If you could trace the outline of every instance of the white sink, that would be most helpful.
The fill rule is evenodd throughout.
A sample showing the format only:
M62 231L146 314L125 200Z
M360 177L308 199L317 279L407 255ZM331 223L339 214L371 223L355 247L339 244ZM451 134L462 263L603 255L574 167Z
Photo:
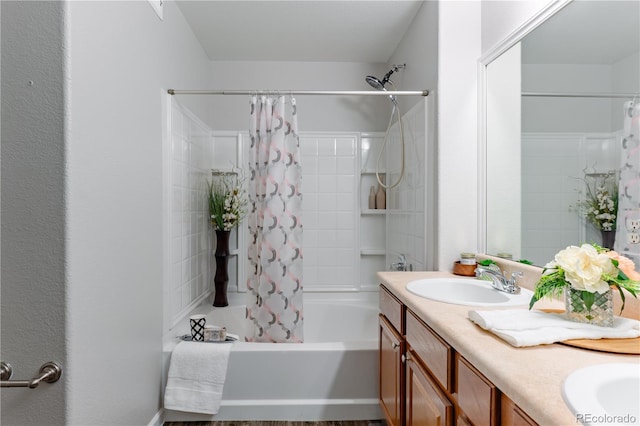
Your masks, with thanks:
M576 416L576 420L586 425L619 424L636 424L640 419L640 363L611 363L594 365L577 370L570 374L565 380L563 387L563 398L571 410Z
M476 306L528 306L533 293L526 289L522 288L520 294L511 294L494 289L489 281L472 279L454 278L433 278L431 279L422 279L409 282L405 287L410 292L421 297L433 300L452 304Z

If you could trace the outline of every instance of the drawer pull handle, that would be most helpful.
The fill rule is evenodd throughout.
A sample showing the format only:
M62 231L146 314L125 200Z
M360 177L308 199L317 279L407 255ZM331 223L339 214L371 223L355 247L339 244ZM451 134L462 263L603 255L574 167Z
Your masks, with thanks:
M400 344L396 342L393 342L392 344L392 348L394 351L399 348Z
M404 363L409 360L411 360L411 358L409 354L403 354L401 358L402 362Z

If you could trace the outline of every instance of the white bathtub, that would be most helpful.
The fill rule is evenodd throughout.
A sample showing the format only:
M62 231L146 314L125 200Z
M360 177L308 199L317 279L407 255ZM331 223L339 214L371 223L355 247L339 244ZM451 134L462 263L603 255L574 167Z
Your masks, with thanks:
M220 411L214 416L166 410L165 421L246 420L286 420L309 421L352 420L372 420L382 418L378 403L378 376L377 305L370 303L304 301L304 333L305 343L252 343L241 341L233 343ZM212 308L207 314L207 324L225 325L229 333L244 335L244 306L231 306L223 308Z

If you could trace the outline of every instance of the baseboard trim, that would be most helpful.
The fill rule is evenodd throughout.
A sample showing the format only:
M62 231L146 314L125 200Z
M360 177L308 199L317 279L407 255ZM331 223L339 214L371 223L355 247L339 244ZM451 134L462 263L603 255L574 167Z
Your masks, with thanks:
M165 420L164 419L164 409L160 409L154 416L149 423L148 426L162 426Z

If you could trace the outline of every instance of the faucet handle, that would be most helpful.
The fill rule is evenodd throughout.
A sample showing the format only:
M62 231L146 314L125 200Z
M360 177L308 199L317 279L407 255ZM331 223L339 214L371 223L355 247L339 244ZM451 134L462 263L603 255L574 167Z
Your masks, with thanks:
M511 279L514 284L517 279L517 278L521 278L523 276L523 272L519 271L518 271L511 273Z
M519 271L518 271L511 273L511 278L508 282L507 284L506 291L513 294L519 294L521 290L519 286L516 284L517 278L523 277L523 273Z

